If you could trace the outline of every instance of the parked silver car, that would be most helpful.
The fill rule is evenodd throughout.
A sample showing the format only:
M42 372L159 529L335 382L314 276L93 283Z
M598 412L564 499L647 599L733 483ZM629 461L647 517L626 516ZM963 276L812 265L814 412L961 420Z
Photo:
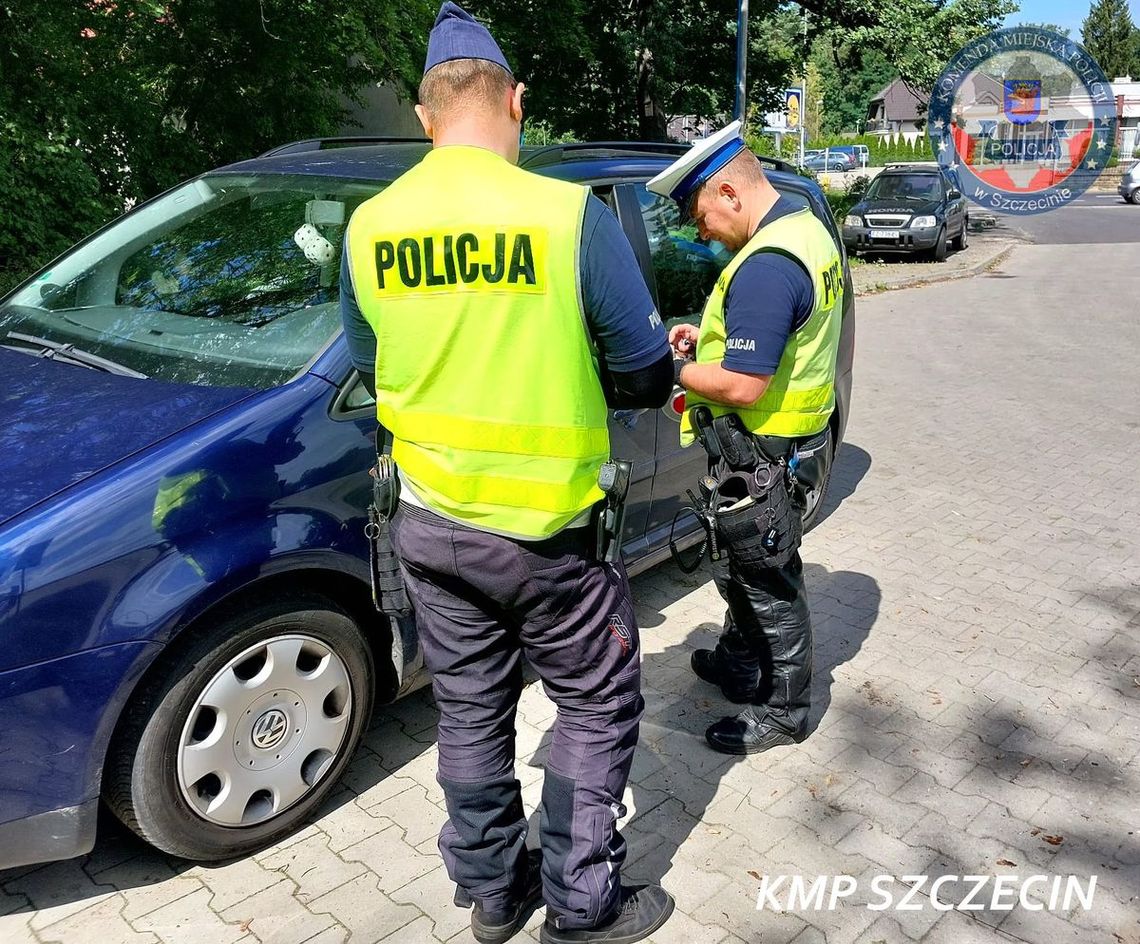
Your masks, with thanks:
M1140 161L1138 161L1122 176L1119 188L1120 195L1127 201L1140 206Z

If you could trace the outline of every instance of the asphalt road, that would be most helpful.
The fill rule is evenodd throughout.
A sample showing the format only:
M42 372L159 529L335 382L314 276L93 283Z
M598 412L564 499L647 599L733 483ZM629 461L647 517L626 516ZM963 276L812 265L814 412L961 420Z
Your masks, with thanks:
M1108 244L1140 242L1140 206L1126 204L1116 191L1091 191L1085 193L1070 205L1064 208L1026 216L997 215L998 225L987 232L996 235L1003 234L1040 245ZM971 207L971 213L977 215L981 208Z

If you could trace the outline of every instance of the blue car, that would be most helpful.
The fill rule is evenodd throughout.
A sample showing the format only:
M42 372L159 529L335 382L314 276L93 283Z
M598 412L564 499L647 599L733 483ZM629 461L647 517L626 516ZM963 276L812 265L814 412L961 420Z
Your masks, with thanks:
M79 855L93 848L100 802L145 840L170 854L203 861L231 858L273 842L312 815L353 755L374 703L395 699L425 681L414 623L386 620L372 605L364 527L376 427L372 402L351 365L339 323L337 291L343 230L354 208L423 157L426 142L338 139L299 142L198 177L140 206L74 247L0 302L0 868ZM693 320L728 254L700 243L672 203L648 192L643 184L677 156L680 145L593 144L527 150L523 165L590 186L619 215L666 321ZM682 496L704 466L703 453L677 445L683 394L665 409L612 415L613 453L635 461L623 548L631 572L662 562ZM841 441L849 407L854 323L849 280L837 399L826 463ZM815 211L839 240L819 187L794 173L770 170L776 188ZM682 518L677 527L682 547L700 536L695 520ZM808 518L814 520L826 482L810 499Z

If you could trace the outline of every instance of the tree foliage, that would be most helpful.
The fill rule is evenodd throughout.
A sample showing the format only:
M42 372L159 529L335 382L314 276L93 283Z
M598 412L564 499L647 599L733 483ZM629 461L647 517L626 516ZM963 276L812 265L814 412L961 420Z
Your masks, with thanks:
M345 0L332 16L324 0L92 0L61 3L56 0L0 0L0 202L7 218L0 228L0 287L130 205L200 171L249 156L290 139L333 133L348 116L347 102L369 81L387 81L410 92L418 82L427 32L436 8L433 0Z
M938 76L957 51L973 39L1000 26L1003 17L1017 9L1015 0L894 0L888 3L877 0L804 0L803 6L814 14L816 35L827 35L835 48L855 51L861 63L863 55L881 55L921 100L926 100Z
M1082 24L1082 43L1101 67L1109 80L1119 76L1140 75L1140 35L1131 18L1127 0L1095 0Z
M519 77L528 84L527 109L555 129L585 139L624 139L665 140L669 118L681 115L711 117L732 113L735 87L736 0L569 0L471 0L468 10L486 20ZM775 57L755 54L750 57L749 100L765 98L770 88L784 85L790 60L783 49ZM759 0L751 6L753 30L776 10L777 0ZM761 38L752 49L769 52L770 44Z

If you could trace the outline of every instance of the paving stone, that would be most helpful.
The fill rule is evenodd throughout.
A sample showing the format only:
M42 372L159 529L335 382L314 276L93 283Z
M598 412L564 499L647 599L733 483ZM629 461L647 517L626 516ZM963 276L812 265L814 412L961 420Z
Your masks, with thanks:
M281 882L280 871L248 858L213 867L198 866L185 874L187 878L200 880L212 893L210 907L220 913L227 908Z
M322 817L319 822L319 827L322 834L328 837L328 847L331 852L338 853L347 847L379 833L393 825L393 821L384 815L382 806L375 806L366 809L354 801L338 807L334 815Z
M301 943L302 944L347 944L349 933L347 929L338 924L334 924L325 930Z
M894 944L908 941L917 940L904 929L896 919L884 915L877 918L871 926L862 931L855 940L857 944Z
M980 796L1005 806L1012 815L1020 819L1028 819L1048 801L1050 795L1042 789L1020 786L1004 780L978 765L953 788L958 794Z
M886 833L873 822L868 821L865 826L853 829L840 841L836 848L841 852L859 855L882 867L883 874L897 875L910 874L924 874L929 865L938 857L934 850L904 842Z
M78 859L50 864L44 868L25 873L5 883L2 888L8 895L26 899L35 910L27 915L29 927L34 931L82 911L105 900L115 893L115 886L102 881L97 882L84 872Z
M210 894L206 888L201 889L149 913L134 919L131 923L139 930L152 932L162 941L171 944L233 944L238 941L253 941L253 935L239 923L225 921L209 908Z
M453 899L455 886L448 876L445 868L441 863L437 868L423 875L389 895L395 903L412 905L432 920L434 928L433 933L438 939L447 940L463 929L470 927L471 911L454 906Z
M778 912L768 909L760 910L756 909L756 895L734 884L728 886L690 911L689 915L699 924L717 926L747 941L788 942L803 930L807 923L801 915L783 911Z
M675 910L664 926L646 940L651 944L719 944L729 935L725 929L716 925L706 925L696 921L683 912Z
M425 944L425 942L441 940L433 936L431 921L426 917L422 917L382 939L387 944Z
M901 796L901 790L892 796L881 794L873 785L861 780L857 780L845 789L831 802L840 809L858 814L868 821L873 822L889 835L900 837L926 814L927 809L915 803L906 803Z
M20 894L9 894L0 890L0 916L19 913L24 913L33 910L29 899L26 895Z
M0 916L0 940L7 944L41 944L40 940L35 936L24 916Z
M153 933L136 931L123 916L124 898L116 895L39 930L38 939L45 944L70 944L83 940L121 944L157 944L159 938ZM0 937L7 942L7 937Z
M396 903L379 889L376 877L370 873L366 873L307 903L308 910L315 915L328 915L349 932L351 944L370 944L383 938L413 922L427 920L419 909L411 905ZM425 940L431 940L430 922Z
M300 901L308 901L318 897L350 880L365 871L366 865L359 861L346 861L329 849L327 836L318 835L263 859L261 865L291 879L296 886Z
M1011 938L990 926L975 920L963 912L951 911L943 913L939 920L921 940L923 944L1010 944ZM1037 940L1028 938L1028 944L1038 944Z
M407 844L403 838L403 831L396 825L344 850L340 855L344 861L362 863L379 877L379 888L386 893L393 892L437 867L440 861L438 851L433 855L426 854ZM423 844L434 843L435 839L426 839Z
M448 818L446 812L428 800L426 787L416 786L370 808L371 813L380 815L397 824L404 832L404 840L410 845L415 846L430 838L437 837L441 828ZM535 785L540 791L540 785Z
M292 944L310 939L334 926L336 921L328 914L316 914L308 910L296 894L296 888L293 882L279 879L277 883L234 905L225 910L218 909L223 919L245 927L253 933L262 944Z

